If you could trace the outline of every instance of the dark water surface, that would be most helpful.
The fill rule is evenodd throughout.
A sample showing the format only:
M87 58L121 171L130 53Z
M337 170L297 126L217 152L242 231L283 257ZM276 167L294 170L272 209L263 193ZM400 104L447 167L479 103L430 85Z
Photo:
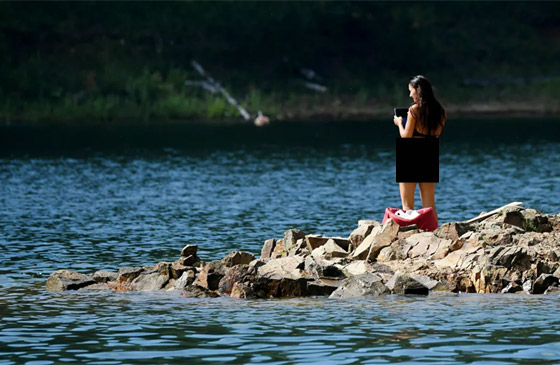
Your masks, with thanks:
M308 233L347 236L357 225L358 219L381 219L386 206L400 206L394 166L394 127L389 123L339 123L286 123L258 129L251 126L169 127L140 127L132 129L4 128L0 133L0 363L193 363L373 363L406 361L470 363L560 362L560 303L557 296L467 295L422 298L394 296L356 300L334 300L323 298L247 301L226 298L197 300L180 298L177 292L149 293L49 293L43 287L51 271L64 268L85 272L175 260L184 244L197 244L203 260L216 260L235 248L258 254L265 238L280 237L285 230L296 227ZM450 121L440 144L440 182L437 187L437 204L441 222L463 220L515 200L547 213L560 213L560 120L498 120Z

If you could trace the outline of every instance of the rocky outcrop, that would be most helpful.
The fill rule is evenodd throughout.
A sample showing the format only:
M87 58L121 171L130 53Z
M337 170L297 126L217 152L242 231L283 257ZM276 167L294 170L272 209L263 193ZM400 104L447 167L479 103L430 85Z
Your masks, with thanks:
M49 278L46 283L46 289L50 291L59 291L76 290L92 285L96 284L96 282L92 276L79 273L67 270L58 270L51 274Z
M265 241L258 259L249 252L233 251L220 260L204 263L197 256L198 246L185 245L176 261L158 263L152 266L121 268L118 272L98 271L90 275L64 270L53 272L47 281L47 289L52 291L85 290L141 291L164 290L179 290L184 297L194 298L224 296L239 298L262 298L308 296L355 297L391 294L406 295L427 295L457 293L508 293L551 294L560 292L560 215L544 215L534 210L517 207L507 207L498 213L474 223L457 222L445 223L433 232L424 232L415 227L400 227L390 219L383 225L375 221L361 221L348 237L329 237L306 233L297 229L290 229L278 240L273 238Z

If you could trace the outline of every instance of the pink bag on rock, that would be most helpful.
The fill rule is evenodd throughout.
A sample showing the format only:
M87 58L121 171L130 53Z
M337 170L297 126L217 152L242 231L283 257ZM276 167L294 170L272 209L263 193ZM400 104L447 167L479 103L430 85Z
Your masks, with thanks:
M390 218L394 221L401 226L406 226L416 224L420 230L421 229L425 231L434 231L438 226L435 215L433 211L432 207L424 208L418 210L410 211L404 211L400 209L388 207L386 208L384 217L382 223L384 224L386 220Z

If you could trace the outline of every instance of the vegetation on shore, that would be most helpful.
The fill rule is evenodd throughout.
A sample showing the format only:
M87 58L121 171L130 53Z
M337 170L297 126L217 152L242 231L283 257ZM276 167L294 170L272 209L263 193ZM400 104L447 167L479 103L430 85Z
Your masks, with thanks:
M185 80L203 81L190 64L195 58L254 115L259 110L276 119L342 118L355 119L378 117L391 112L393 106L409 104L406 83L411 75L422 73L432 80L444 105L462 114L491 113L560 113L560 27L555 19L560 9L559 3L361 3L299 2L277 3L244 2L102 3L34 3L2 2L0 8L0 121L6 123L147 121L240 118L238 113L220 94L212 94L199 87L185 85ZM327 91L321 92L306 87L306 81L325 86Z

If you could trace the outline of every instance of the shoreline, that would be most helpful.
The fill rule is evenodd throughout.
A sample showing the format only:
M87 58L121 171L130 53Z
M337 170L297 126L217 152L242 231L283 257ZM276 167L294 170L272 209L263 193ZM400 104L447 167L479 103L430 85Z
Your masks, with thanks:
M109 116L102 118L95 118L84 115L70 119L51 119L47 118L32 121L21 119L0 118L0 126L6 127L77 126L152 126L164 126L202 124L215 125L253 124L253 120L246 121L240 116L221 116L201 115L163 118L153 117L148 119L136 118L113 118ZM327 103L310 107L306 105L295 106L277 107L281 112L267 115L273 123L312 122L359 122L391 120L393 106L378 106L374 107L358 106L350 106L342 107L336 98L334 103ZM448 117L456 120L469 119L545 118L560 119L560 106L549 105L534 103L511 103L491 102L493 103L446 104Z
M416 226L401 226L389 219L384 224L371 220L361 220L349 237L326 237L305 233L297 229L290 229L278 240L272 238L265 241L259 258L249 252L233 251L220 260L203 263L197 255L198 245L188 245L183 248L179 258L173 262L160 262L152 266L120 268L118 272L100 271L88 274L67 270L59 270L52 273L46 283L47 291L85 290L122 292L131 291L175 291L188 298L204 298L231 297L241 299L261 299L317 296L335 298L354 298L394 294L409 295L455 295L459 293L479 293L560 294L560 214L544 215L535 210L516 206L510 204L466 222L445 223L432 232L419 230Z

